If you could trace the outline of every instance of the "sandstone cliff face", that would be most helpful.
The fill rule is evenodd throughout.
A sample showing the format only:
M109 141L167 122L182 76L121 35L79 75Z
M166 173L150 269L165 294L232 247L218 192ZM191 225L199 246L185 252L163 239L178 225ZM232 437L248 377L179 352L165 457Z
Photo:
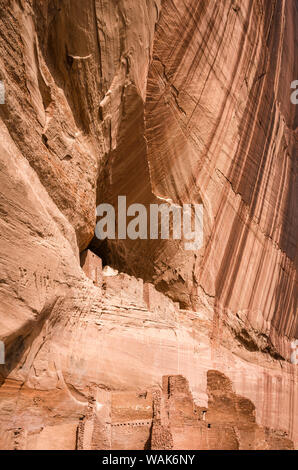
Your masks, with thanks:
M286 436L285 432L278 432L258 426L255 421L255 405L245 397L237 396L233 391L231 382L225 375L215 370L209 370L207 376L208 408L197 407L194 403L186 379L181 376L163 377L163 385L162 392L155 395L154 408L154 414L151 443L152 449L194 449L198 447L202 450L223 450L260 449L272 450L277 448L289 450L293 449L293 444Z
M298 5L295 0L218 2L191 0L138 1L70 0L0 0L0 78L5 84L5 104L0 104L0 253L0 339L5 342L6 364L0 366L0 448L51 449L168 448L243 448L290 448L298 445L298 421L297 366L290 363L290 341L298 337L296 268L297 264L297 107L290 102L290 83L298 77L297 48ZM127 195L127 201L148 204L167 200L177 204L204 203L204 246L193 253L177 241L118 241L101 244L94 237L96 204L116 201L118 195ZM172 385L170 397L164 393L167 379ZM114 269L102 268L101 259Z

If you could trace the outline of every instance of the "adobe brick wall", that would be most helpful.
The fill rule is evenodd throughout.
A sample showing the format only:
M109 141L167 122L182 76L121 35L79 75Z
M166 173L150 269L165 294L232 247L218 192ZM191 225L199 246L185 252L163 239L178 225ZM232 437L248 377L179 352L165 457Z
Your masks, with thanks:
M187 379L180 375L163 377L162 386L162 391L158 391L154 396L154 411L151 446L152 449L192 449L205 450L212 449L227 450L250 449L293 449L293 444L285 432L261 427L256 423L255 414L255 406L250 400L234 393L231 381L221 372L214 370L209 370L207 376L208 408L199 407L194 402Z
M80 258L81 266L87 277L92 280L95 286L100 287L102 286L102 261L99 257L89 250L87 249L82 252Z
M160 292L156 290L153 284L149 283L144 283L144 300L146 304L149 311L155 314L157 318L167 320L175 319L177 314L177 310L179 309L179 305Z
M103 275L103 286L104 294L113 298L113 302L117 302L119 306L132 307L146 308L143 298L143 279L138 279L125 273L119 273L115 275Z

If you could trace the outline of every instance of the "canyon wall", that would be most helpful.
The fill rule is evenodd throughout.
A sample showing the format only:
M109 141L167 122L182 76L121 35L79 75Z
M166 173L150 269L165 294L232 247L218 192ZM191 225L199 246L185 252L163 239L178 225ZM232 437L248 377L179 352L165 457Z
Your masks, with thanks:
M0 79L5 85L5 103L0 105L0 339L5 343L5 364L0 366L0 449L232 448L290 448L298 446L298 420L297 365L290 363L291 342L298 337L297 304L297 106L290 102L291 82L298 78L297 47L298 4L296 0L246 0L213 2L206 0L119 1L89 0L0 0ZM202 203L204 210L204 245L196 251L185 250L184 240L111 240L101 243L94 235L97 205L103 202L116 204L118 195L125 195L128 203L180 205Z

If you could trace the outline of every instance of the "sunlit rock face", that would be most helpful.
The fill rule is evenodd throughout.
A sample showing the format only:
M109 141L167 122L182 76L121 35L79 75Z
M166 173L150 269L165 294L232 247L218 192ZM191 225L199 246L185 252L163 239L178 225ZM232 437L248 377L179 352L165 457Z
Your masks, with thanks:
M72 449L217 448L290 448L298 446L297 365L290 362L291 342L298 337L296 268L297 264L297 106L290 102L291 82L298 78L297 47L298 6L295 0L215 2L199 0L173 1L36 0L0 1L0 79L5 85L5 103L0 105L0 339L5 343L5 364L0 366L0 449ZM183 240L118 240L102 243L94 237L97 204L116 202L119 195L125 195L129 204L204 204L204 243L198 251L186 250ZM166 422L160 414L170 406L172 422ZM173 384L171 397L164 394L165 379ZM200 423L192 413L199 411Z
M276 448L289 450L293 449L293 444L288 438L285 432L275 431L257 426L255 418L255 405L248 399L234 393L231 381L223 374L215 370L208 370L207 378L208 408L195 405L187 380L181 375L163 377L162 390L155 393L154 399L153 420L151 439L151 449L191 449L198 448L202 450L237 450L262 449L271 450Z

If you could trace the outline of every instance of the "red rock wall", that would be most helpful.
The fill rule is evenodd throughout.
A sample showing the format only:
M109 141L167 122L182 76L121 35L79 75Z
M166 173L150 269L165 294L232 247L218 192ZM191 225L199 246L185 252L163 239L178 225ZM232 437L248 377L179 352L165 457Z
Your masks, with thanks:
M296 0L251 0L212 2L205 0L142 1L62 0L0 0L0 80L5 84L5 102L0 107L0 340L5 343L6 363L0 366L0 448L116 448L172 447L237 448L281 448L298 444L297 366L290 363L290 343L297 335L297 184L297 107L290 102L291 82L298 78L297 51L298 6ZM185 251L183 243L167 241L118 241L101 244L94 238L96 204L115 201L119 195L127 195L127 203L204 203L204 246L196 252ZM157 395L162 386L162 376L183 376L189 385L164 404L170 408L174 421L154 418L155 399L135 398L144 393ZM212 418L211 429L201 422L195 434L190 432L194 422L193 409L204 409ZM229 384L229 390L215 389L211 371L217 371L219 383ZM235 420L243 416L243 426L235 427ZM101 260L112 267L101 271ZM175 432L176 417L183 432ZM226 429L221 423L228 418L230 424Z
M152 434L152 448L158 449L162 448L166 449L168 442L172 441L172 448L177 449L224 450L277 449L293 449L293 444L285 432L260 427L256 424L254 404L248 399L235 394L230 380L223 374L211 369L207 375L208 409L196 406L189 388L187 380L181 376L164 377L162 394L157 399L159 408L154 416ZM164 431L166 427L170 438L166 437Z

